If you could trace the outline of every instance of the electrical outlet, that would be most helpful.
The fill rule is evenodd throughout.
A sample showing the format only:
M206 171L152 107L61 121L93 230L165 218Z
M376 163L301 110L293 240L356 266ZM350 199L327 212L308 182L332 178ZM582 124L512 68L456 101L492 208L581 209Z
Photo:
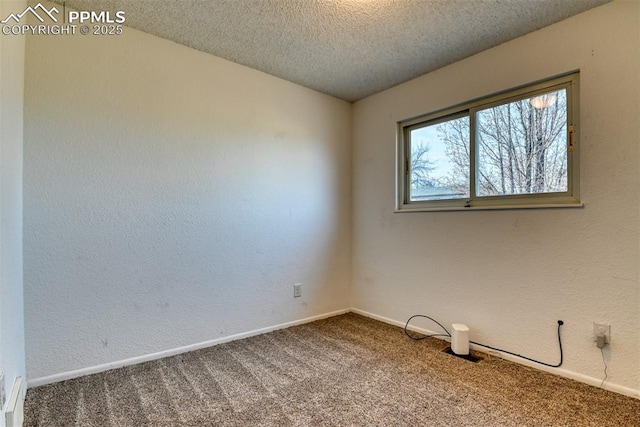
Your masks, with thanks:
M6 399L5 384L5 378L4 374L1 370L0 373L0 409L1 411L4 407Z
M294 289L294 298L297 298L302 296L302 284L300 283L293 285Z
M595 323L594 321L593 326L593 341L596 342L599 335L604 335L605 337L605 343L610 345L611 341L611 325L605 324Z

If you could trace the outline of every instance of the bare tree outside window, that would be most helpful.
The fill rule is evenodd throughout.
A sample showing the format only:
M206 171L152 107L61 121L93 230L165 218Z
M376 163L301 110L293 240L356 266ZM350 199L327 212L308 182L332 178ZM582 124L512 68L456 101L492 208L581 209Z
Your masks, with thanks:
M476 116L478 156L478 196L563 192L567 191L567 127L566 92L561 90L479 111Z
M420 127L411 131L411 190L412 200L433 200L469 197L469 117L461 117L444 122L449 126L456 138L456 144L450 145L441 129L441 125L435 125Z
M567 154L566 137L567 133L566 92L562 90L478 111L476 115L476 141L478 149L477 174L477 196L487 196L562 192L567 191ZM431 138L418 139L418 143L412 145L411 158L411 187L414 192L424 193L427 188L437 187L449 189L450 194L467 195L469 186L469 120L455 119L436 125L438 135L431 133ZM430 146L439 144L443 146L448 166L446 172L437 166L443 160L437 161L430 153Z
M493 209L541 207L581 207L579 177L579 103L578 97L579 73L572 73L471 101L399 122L397 210L401 211L422 210Z

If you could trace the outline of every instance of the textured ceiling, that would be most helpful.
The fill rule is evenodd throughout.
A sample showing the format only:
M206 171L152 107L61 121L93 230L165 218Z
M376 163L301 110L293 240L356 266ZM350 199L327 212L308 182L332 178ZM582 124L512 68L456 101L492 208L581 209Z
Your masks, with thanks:
M345 100L354 101L365 97L602 4L610 0L197 0L66 0L66 7L89 11L125 10L127 26L236 62Z

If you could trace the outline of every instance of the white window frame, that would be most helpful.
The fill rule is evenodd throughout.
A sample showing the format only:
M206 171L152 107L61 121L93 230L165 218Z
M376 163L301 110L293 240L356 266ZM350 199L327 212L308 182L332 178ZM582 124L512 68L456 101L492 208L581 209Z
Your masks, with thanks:
M584 207L580 200L579 129L579 71L570 73L487 96L403 121L397 122L396 191L396 212L504 209L576 207ZM477 197L476 192L477 185L476 178L477 152L475 132L475 118L478 111L560 89L567 89L567 177L568 191L560 193L546 193L488 196ZM470 157L469 198L416 201L410 201L410 130L425 126L429 126L456 117L468 116L470 121Z

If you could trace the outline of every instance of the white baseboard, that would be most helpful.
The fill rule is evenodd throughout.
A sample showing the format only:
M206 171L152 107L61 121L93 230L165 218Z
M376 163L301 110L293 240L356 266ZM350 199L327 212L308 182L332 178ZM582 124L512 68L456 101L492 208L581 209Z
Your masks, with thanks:
M270 332L343 314L348 313L350 309L343 309L302 319L267 327L238 334L167 350L117 361L99 365L60 373L48 376L31 379L28 382L28 387L31 388L93 374L150 361L172 356L213 346Z
M24 419L24 404L26 393L26 385L21 377L17 377L13 385L6 408L5 415L5 423L6 427L22 427Z
M351 312L380 321L385 323L404 328L406 324L406 321L402 322L382 316L377 315L366 311L355 308L351 308ZM444 331L434 331L409 325L407 329L413 331L418 332L422 334L427 335L439 334ZM448 337L435 337L446 341L450 341Z
M242 333L168 350L104 364L37 378L28 381L28 387L30 388L93 374L175 355L270 332L273 331L351 312L389 324L404 328L406 321L399 321L355 308L340 310ZM491 351L491 355L498 355L506 360L591 385L599 387L601 383L601 379L585 375L564 369L546 367L506 354ZM604 389L618 393L640 399L640 391L620 385L605 382ZM410 325L408 329L417 332L428 335L439 333L442 331L434 331L416 327ZM476 351L487 353L486 349L472 344L470 348ZM451 341L446 337L436 337L445 341Z
M594 386L599 387L602 381L601 379L585 375L564 369L547 367L507 354L491 351L491 355L498 355L502 358L513 362L557 375ZM351 312L386 323L404 328L406 321L400 321L381 316L362 310L352 307ZM640 399L640 390L638 390L615 384L605 383L603 388L607 390L638 399ZM435 334L440 332L409 326L408 329L414 331L427 335ZM485 348L471 344L470 348L476 351L484 353L489 353ZM435 337L447 341L451 340L447 337Z

